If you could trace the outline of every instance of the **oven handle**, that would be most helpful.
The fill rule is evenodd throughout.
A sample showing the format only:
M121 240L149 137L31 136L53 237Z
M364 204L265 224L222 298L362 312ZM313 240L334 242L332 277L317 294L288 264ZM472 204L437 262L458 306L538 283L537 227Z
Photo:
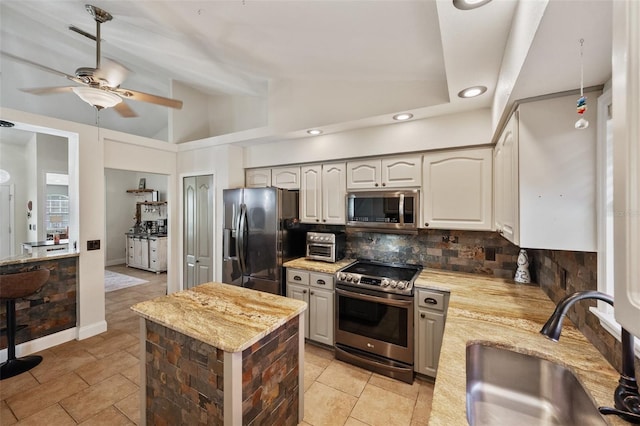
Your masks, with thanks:
M359 293L356 293L339 289L335 289L336 293L340 295L353 298L376 303L382 303L393 306L400 307L408 307L413 304L413 300L398 300L382 298Z

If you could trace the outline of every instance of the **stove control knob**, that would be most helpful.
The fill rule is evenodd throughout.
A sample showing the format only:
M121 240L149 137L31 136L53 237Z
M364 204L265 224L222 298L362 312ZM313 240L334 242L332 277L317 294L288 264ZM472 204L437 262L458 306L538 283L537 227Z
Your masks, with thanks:
M338 277L338 278L340 281L344 281L346 278L346 274L344 273L340 273Z
M397 286L397 282L396 280L392 280L390 284L390 285L392 288L396 288Z
M353 280L353 276L351 274L347 274L346 279L346 281L351 282Z
M356 284L359 282L360 278L360 276L356 275L354 275L353 278L353 283Z
M381 283L381 286L384 287L388 287L390 283L390 281L386 278L384 278Z
M404 289L406 287L407 283L404 281L399 281L397 285L397 288L400 289Z

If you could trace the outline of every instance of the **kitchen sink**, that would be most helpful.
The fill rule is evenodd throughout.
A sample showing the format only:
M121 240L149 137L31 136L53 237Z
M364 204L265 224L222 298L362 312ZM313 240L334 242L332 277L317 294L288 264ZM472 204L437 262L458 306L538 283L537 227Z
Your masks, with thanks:
M607 424L600 414L596 405L573 373L561 365L539 357L489 345L484 343L474 343L467 346L466 353L466 396L467 418L470 425L565 425L603 425Z

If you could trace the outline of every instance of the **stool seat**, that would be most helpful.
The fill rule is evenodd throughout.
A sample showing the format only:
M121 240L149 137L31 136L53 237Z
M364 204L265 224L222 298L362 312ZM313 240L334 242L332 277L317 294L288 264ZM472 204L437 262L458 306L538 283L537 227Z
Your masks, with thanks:
M33 271L16 273L10 274L0 275L0 299L14 299L23 298L33 294L42 288L47 281L50 275L50 270L42 268Z
M39 291L45 284L49 278L51 272L47 269L41 268L32 271L0 275L0 299L6 301L7 339L7 350L8 354L7 359L4 363L0 364L0 380L9 378L25 372L38 365L42 360L42 356L34 355L16 358L15 354L16 316L15 303L16 299L27 297Z

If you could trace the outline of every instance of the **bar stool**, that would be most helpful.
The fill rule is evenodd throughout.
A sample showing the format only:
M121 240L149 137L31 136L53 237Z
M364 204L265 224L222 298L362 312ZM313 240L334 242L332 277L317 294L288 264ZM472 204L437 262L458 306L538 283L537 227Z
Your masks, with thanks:
M12 377L27 371L39 364L42 360L41 356L33 355L20 358L16 358L15 353L16 317L15 301L33 294L40 290L48 280L50 273L48 269L41 268L32 271L0 275L0 300L6 301L7 337L7 348L8 354L6 362L0 364L0 380Z

